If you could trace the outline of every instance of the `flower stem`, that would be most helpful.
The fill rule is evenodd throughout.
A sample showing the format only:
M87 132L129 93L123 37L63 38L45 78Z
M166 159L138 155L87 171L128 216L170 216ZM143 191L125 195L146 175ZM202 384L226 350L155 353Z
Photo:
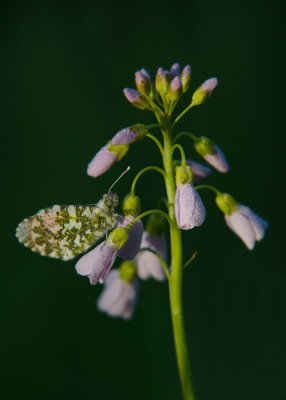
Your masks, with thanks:
M170 225L171 262L171 268L169 280L169 285L170 307L171 312L174 338L178 367L183 395L185 400L194 400L194 396L192 384L191 375L186 338L182 302L182 284L183 272L182 249L182 243L181 232L176 223L174 211L174 200L176 190L173 169L171 128L167 128L164 133L164 148L163 161L165 173L165 182L169 206L169 217L174 223Z

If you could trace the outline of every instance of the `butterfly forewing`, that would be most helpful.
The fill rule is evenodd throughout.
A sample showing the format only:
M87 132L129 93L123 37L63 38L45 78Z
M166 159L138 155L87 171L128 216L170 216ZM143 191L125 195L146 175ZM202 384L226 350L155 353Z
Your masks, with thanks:
M91 247L98 240L114 227L117 221L118 217L114 212L116 204L106 205L102 199L98 204L92 205L56 205L41 210L36 214L23 220L18 226L16 232L16 236L20 242L30 249L43 255L64 260L70 260Z

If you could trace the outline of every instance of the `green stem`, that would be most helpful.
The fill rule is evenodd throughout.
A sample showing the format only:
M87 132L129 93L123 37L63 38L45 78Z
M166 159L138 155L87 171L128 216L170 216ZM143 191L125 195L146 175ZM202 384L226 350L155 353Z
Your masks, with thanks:
M175 144L176 143L180 137L185 136L189 137L194 141L196 142L198 138L193 134L189 132L182 132L178 134L177 134L174 139Z
M161 168L154 166L150 166L145 168L140 171L139 172L134 179L130 190L131 194L134 194L135 192L135 187L138 180L141 176L141 175L145 173L145 172L152 171L152 170L158 172L163 175L164 179L165 177L165 172Z
M145 136L147 137L154 141L156 144L162 155L163 155L163 148L161 144L157 138L153 135L149 133Z
M206 189L213 191L216 195L220 195L222 193L219 190L214 187L210 185L198 185L200 186L195 186L196 191L197 190Z
M185 153L182 146L178 144L174 144L172 147L172 156L175 149L179 149L179 150L181 154L181 162L182 166L186 167L187 164L186 161Z
M174 201L176 189L173 171L171 127L164 132L164 152L163 159L165 174L165 182L169 206L169 216L173 223L170 227L171 261L171 270L169 282L170 307L171 311L174 339L179 372L182 389L185 400L194 400L194 396L191 377L191 373L189 361L183 314L182 299L182 282L183 272L182 249L182 243L181 232L176 223L174 211Z
M168 215L168 214L161 210L155 209L151 210L149 210L145 212L142 213L138 216L127 226L126 227L127 231L129 231L134 224L139 220L151 214L156 214L156 213L161 215L165 217L169 223L170 226L174 225L174 223Z

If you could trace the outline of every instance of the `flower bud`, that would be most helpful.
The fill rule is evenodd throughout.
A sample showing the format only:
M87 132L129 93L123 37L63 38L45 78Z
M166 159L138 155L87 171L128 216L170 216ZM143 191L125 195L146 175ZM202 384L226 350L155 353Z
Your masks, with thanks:
M191 76L191 69L190 65L186 65L183 70L181 74L181 79L182 83L183 93L187 92L190 86Z
M216 86L217 86L218 82L217 78L211 78L207 80L194 92L192 99L192 105L195 106L203 104L211 95Z
M130 193L124 197L122 204L122 210L124 215L138 216L141 212L141 202L139 197Z
M209 139L205 137L199 137L194 144L195 149L197 152L199 154L211 165L216 169L221 172L225 173L229 171L229 166L227 161L223 153L219 147L212 141Z
M179 76L177 76L173 78L170 85L168 89L168 98L172 101L178 100L181 95L183 92L182 84L181 79Z
M148 131L143 124L137 124L130 127L125 128L121 130L112 138L111 143L113 145L123 145L130 144L134 142L141 140L147 135Z
M138 91L144 95L148 96L150 93L152 88L152 84L151 79L148 73L145 69L141 69L141 70L136 72L135 75L135 80L136 86Z
M120 265L119 272L119 277L124 281L128 283L129 283L133 280L136 275L136 265L134 261L130 260L126 261L125 261Z
M97 177L101 175L107 171L116 161L120 161L125 155L128 151L129 145L125 144L123 145L115 146L108 144L101 148L96 154L88 165L87 172L88 176Z
M221 193L217 195L215 200L217 205L221 211L225 214L229 215L236 211L237 209L238 204L236 200L230 195L226 193Z
M180 72L180 67L179 63L174 63L171 67L170 71L169 72L171 79L177 76L180 76L181 70Z
M143 95L138 91L134 89L126 88L123 91L126 98L132 105L142 110L146 109L146 108L148 105L147 101L144 95Z
M168 91L168 89L170 81L170 77L168 71L165 71L161 68L159 68L156 75L155 84L156 89L161 96L162 97L166 96L165 95Z

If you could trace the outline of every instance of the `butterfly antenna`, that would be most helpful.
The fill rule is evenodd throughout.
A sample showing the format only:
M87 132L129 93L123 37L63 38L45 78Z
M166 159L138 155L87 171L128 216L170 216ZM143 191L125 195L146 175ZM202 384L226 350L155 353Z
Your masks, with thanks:
M110 193L112 189L119 180L128 172L131 168L129 165L124 172L120 175L112 185L108 191L108 193Z

